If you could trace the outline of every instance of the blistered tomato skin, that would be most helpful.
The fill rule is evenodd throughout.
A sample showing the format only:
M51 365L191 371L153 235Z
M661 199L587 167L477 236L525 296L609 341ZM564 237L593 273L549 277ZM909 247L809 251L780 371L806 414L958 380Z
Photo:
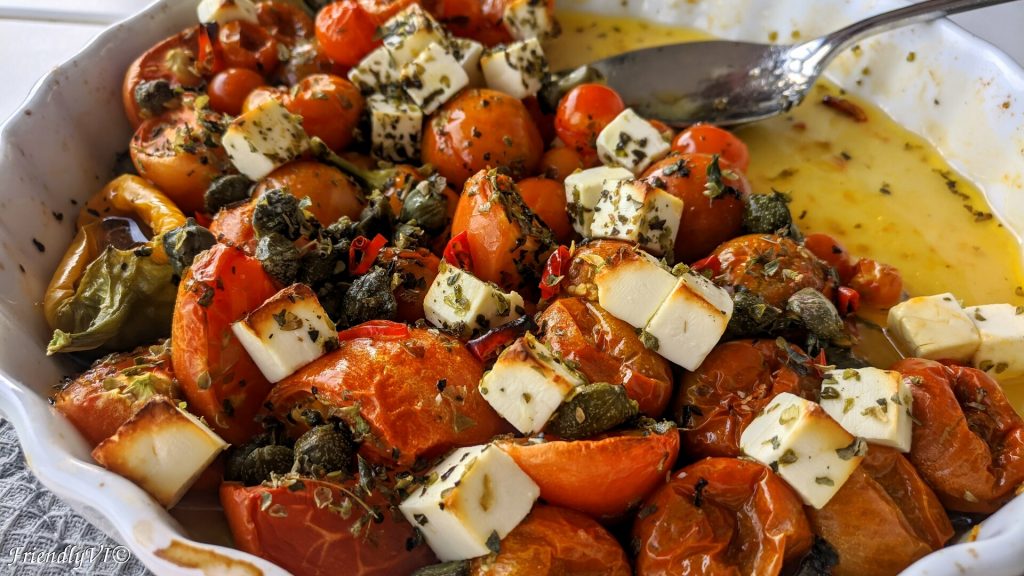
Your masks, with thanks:
M672 404L672 413L680 424L684 450L693 457L721 456L739 457L740 453L739 442L743 430L774 397L783 392L788 392L816 401L821 380L814 373L800 374L788 365L788 355L772 339L751 341L742 340L723 343L716 347L697 370L682 377L678 393Z
M635 567L637 576L686 576L732 574L778 575L786 563L802 556L812 545L812 532L798 496L767 467L755 462L728 458L709 458L683 468L662 487L644 502L634 524L632 536L638 547Z
M827 264L817 259L810 251L788 238L776 235L758 234L749 234L726 241L713 251L721 265L721 274L715 278L716 283L726 286L742 287L762 297L770 305L784 309L788 299L799 290L810 287L823 293L827 298L831 298L835 285L835 280Z
M947 509L966 513L992 513L1012 497L1024 480L1024 422L1007 400L998 383L982 371L960 366L946 366L937 362L923 359L904 359L891 368L910 378L915 422L910 460Z

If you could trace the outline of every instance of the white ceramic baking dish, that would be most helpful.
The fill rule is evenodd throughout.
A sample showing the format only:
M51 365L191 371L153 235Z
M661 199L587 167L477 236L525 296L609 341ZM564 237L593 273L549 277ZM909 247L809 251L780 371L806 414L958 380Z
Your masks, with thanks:
M109 178L116 154L125 150L131 132L121 110L120 87L125 66L152 43L194 22L194 0L161 0L101 34L78 55L49 73L0 132L0 409L16 428L29 465L43 483L113 537L128 545L147 566L158 574L282 574L283 570L239 551L190 540L183 526L132 483L93 464L83 438L45 401L50 390L74 368L43 353L49 334L38 305L51 273L72 236L77 207ZM842 86L875 102L908 128L930 139L956 168L979 184L1003 222L1020 234L1024 224L1024 70L989 45L946 21L890 33L862 43L859 56L845 54L830 68L830 76ZM558 0L561 8L640 16L650 20L701 28L724 38L765 41L772 35L788 39L795 30L805 39L899 4L897 0L714 0ZM1020 576L1024 571L1024 495L990 518L976 535L976 541L946 548L916 563L905 575L955 575ZM909 50L918 54L913 66L906 62ZM870 77L860 74L870 66Z

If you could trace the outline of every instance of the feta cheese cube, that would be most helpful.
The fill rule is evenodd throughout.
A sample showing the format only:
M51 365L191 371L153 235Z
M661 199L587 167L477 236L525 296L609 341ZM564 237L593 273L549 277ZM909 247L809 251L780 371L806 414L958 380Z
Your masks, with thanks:
M221 25L236 20L243 20L254 24L258 24L257 8L252 0L201 0L197 6L197 14L200 24L217 24Z
M688 271L680 276L674 288L661 304L645 328L646 337L645 343L665 358L691 371L696 370L719 341L726 329L733 312L733 301L728 292L701 275Z
M1018 307L1008 304L992 304L969 307L964 309L979 331L980 344L972 358L973 365L1001 382L1024 375L1024 307Z
M402 86L411 99L421 107L424 114L431 114L469 83L469 78L457 59L439 42L430 45L402 69L401 82Z
M280 291L239 321L232 324L232 331L269 382L278 382L337 346L336 328L310 288L304 284L295 284Z
M92 453L93 458L104 467L136 483L167 509L176 504L201 474L228 445L199 419L183 410L174 402L164 396L156 396L132 417L118 428L116 433L96 446Z
M449 44L450 51L463 68L469 78L469 82L468 86L474 88L483 87L485 84L483 75L480 64L480 59L484 49L481 43L465 38L452 38Z
M387 21L382 27L380 33L384 44L399 69L411 62L432 44L444 44L447 39L446 31L433 17L418 4L414 3Z
M654 254L670 254L674 246L682 216L683 200L646 182L631 179L616 181L613 185L602 190L601 197L594 208L590 231L592 237L619 239L637 243Z
M488 87L505 93L515 98L522 99L536 94L541 88L548 69L547 59L539 42L535 37L528 40L515 42L504 46L500 45L485 51L480 60L482 71Z
M593 278L597 289L599 305L614 316L630 324L635 328L644 328L675 287L678 279L660 264L654 257L637 248L622 250L613 255L598 271Z
M670 145L652 124L634 112L631 108L627 108L602 130L597 137L597 150L599 158L606 166L621 166L630 170L635 174L640 174L652 163L666 155L670 149Z
M781 393L745 428L740 439L740 447L743 454L769 466L793 488L806 504L820 510L836 493L860 464L867 449L866 441L853 436L839 425L817 404L790 393Z
M859 369L832 370L826 373L822 383L820 403L823 409L847 431L870 442L892 447L902 452L909 452L911 448L912 432L912 395L906 380L897 372L868 367Z
M494 546L525 518L539 496L539 488L504 451L492 444L457 449L429 472L428 476L437 475L436 481L414 492L399 505L399 509L408 521L422 532L427 543L441 561L455 561L486 555L492 552L488 544Z
M302 154L309 146L308 137L303 128L300 117L292 114L277 100L269 99L251 110L234 119L227 128L222 138L222 144L230 159L239 172L254 181L259 181L271 172Z
M397 86L400 80L401 69L386 46L380 46L368 54L358 65L349 71L347 77L355 85L365 94L388 91L389 87Z
M889 331L898 346L910 356L931 359L945 359L961 362L968 362L977 350L980 344L978 329L953 295L949 293L911 298L889 309L887 324Z
M583 170L579 170L566 177L564 181L567 203L567 207L574 229L584 237L590 237L593 218L595 208L601 198L603 190L613 190L618 181L629 179L633 177L632 172L620 167L613 167L600 166Z
M551 10L546 0L511 0L506 6L503 13L502 22L512 37L518 40L525 40L533 38L543 38L550 35L554 29L554 21Z
M441 261L436 277L424 299L425 318L434 326L463 338L477 336L488 330L515 320L525 313L523 298L516 292L505 293L498 286L483 281L465 271Z
M485 374L480 383L480 393L497 412L523 434L533 434L541 431L549 419L573 389L587 383L581 375L567 366L544 344L540 342L531 334L527 333L504 350L499 356L491 370Z
M366 99L371 119L371 152L374 157L394 162L410 162L419 157L420 145L424 115L422 109L413 102L398 98L375 94Z

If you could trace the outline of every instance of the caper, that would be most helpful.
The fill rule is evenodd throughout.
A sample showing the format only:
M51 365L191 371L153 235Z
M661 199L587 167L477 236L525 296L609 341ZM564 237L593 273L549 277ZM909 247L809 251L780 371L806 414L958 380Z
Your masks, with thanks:
M628 397L624 386L606 383L595 383L577 387L572 394L556 411L546 426L547 432L569 440L586 438L609 430L625 422L638 414L638 404Z
M767 304L761 295L745 290L737 290L733 297L734 303L734 311L728 325L728 329L731 336L740 337L747 337L771 333L780 327L780 322L783 312L778 308Z
M316 477L321 477L331 472L338 471L348 471L353 466L356 446L351 434L347 428L341 425L331 424L315 426L302 435L296 442L294 446L294 455L297 469L300 473Z
M281 235L289 240L297 240L308 229L310 225L298 199L284 189L273 189L260 196L254 209L253 216L253 228L258 236L263 236L275 233Z
M403 222L415 221L417 225L430 235L434 235L443 231L448 224L448 200L444 193L447 184L443 177L433 176L415 185L417 186L408 192L403 200L402 212L399 219Z
M293 283L298 273L300 262L300 253L293 243L279 234L273 233L262 237L258 240L254 256L261 262L265 271L282 285L289 285Z
M167 110L178 97L174 90L166 80L159 79L139 83L134 90L133 95L136 102L147 117L158 116Z
M253 182L242 175L230 174L214 179L204 194L204 206L206 211L211 214L215 214L223 207L248 199Z
M224 479L226 481L244 481L245 460L254 450L269 443L271 439L265 435L261 435L244 444L230 447L226 453Z
M791 296L786 305L787 311L796 317L812 335L824 341L831 341L842 340L845 335L844 324L835 307L822 293L812 288L804 288Z
M346 293L343 303L343 318L350 326L371 320L380 319L390 320L395 318L397 314L397 301L392 291L392 276L385 269L379 266L374 266L370 271L354 280Z
M468 560L459 560L422 567L413 572L411 576L469 576L470 572L470 565Z
M371 239L378 233L389 238L393 229L395 217L391 207L390 199L379 191L374 191L367 199L367 203L364 207L355 226L357 233Z
M185 270L190 266L197 255L215 245L217 240L209 230L197 224L195 220L189 217L184 224L167 232L163 237L163 246L175 275L182 276Z
M271 478L271 473L282 475L291 471L294 460L292 449L286 446L276 445L257 447L247 455L243 463L242 477L246 485L256 485Z
M423 245L426 235L425 231L417 225L417 221L413 220L399 224L395 229L392 239L392 243L397 249L404 250L413 250Z
M766 194L752 194L747 198L743 218L743 226L748 233L757 234L774 234L778 233L791 236L795 235L792 218L788 205L790 200L787 195L777 191Z

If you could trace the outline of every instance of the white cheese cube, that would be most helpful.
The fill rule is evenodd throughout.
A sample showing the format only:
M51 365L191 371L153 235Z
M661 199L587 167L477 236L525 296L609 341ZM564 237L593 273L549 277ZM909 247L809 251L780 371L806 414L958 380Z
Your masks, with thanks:
M419 157L420 145L424 115L422 109L413 102L393 97L375 94L366 99L371 119L371 152L374 157L394 162L410 162Z
M670 149L670 145L655 126L634 112L631 108L627 108L602 130L597 137L597 150L599 158L606 166L621 166L630 170L635 174L640 174L652 163L666 155Z
M906 380L897 372L868 367L859 369L832 370L826 373L822 383L820 403L823 409L847 431L870 442L891 447L903 452L909 452L911 448L912 432L912 395Z
M436 277L424 299L424 310L426 320L440 329L463 338L477 336L488 330L515 320L525 313L522 296L515 292L505 293L498 286L483 281L465 271L441 261Z
M564 181L567 203L567 207L574 229L584 237L590 237L595 208L602 196L602 190L612 190L618 181L629 179L633 177L632 172L620 167L613 167L599 166L583 170L579 170L566 177Z
M854 437L840 426L817 404L790 393L780 393L747 427L740 437L740 447L743 454L769 466L793 488L806 504L820 510L836 493L860 464L867 449L867 443L862 439Z
M242 20L258 25L257 9L252 0L201 0L197 6L197 14L200 24L217 24L222 25L235 20Z
M536 94L541 88L548 69L547 59L536 37L528 40L516 42L504 46L500 45L486 51L481 57L480 64L488 87L505 93L515 98L522 99Z
M402 69L401 83L405 91L422 109L423 113L429 115L446 102L469 83L469 78L457 59L439 42L430 45Z
M618 181L602 190L601 197L594 209L590 232L592 237L618 239L637 243L647 250L658 255L672 253L682 216L683 200L646 182L631 179Z
M1008 304L991 304L965 308L967 315L971 318L978 330L981 343L971 359L973 365L1001 382L1024 375L1024 307L1018 307Z
M888 330L898 346L910 356L937 360L946 359L958 362L968 362L980 346L980 338L977 328L954 296L949 293L935 295L911 298L891 308L888 314Z
M348 79L354 84L365 94L386 91L389 86L397 86L400 80L401 69L392 56L386 46L380 46L368 54L359 64L348 72Z
M269 99L253 109L234 119L227 128L222 138L222 144L236 169L251 180L259 181L271 172L302 154L309 146L308 137L303 128L300 117L292 114L277 100Z
M167 509L173 507L203 472L228 445L199 419L183 410L174 402L164 396L156 396L130 419L120 426L114 435L100 443L92 452L93 458L104 467L132 481L145 490Z
M480 383L480 393L497 412L523 434L533 434L541 431L552 415L575 387L586 384L586 380L579 374L565 365L546 345L540 342L531 334L527 333L504 350L497 359L492 369L484 375Z
M525 40L533 38L542 38L551 34L554 28L554 20L546 0L511 0L506 6L503 13L502 22L512 37L518 40Z
M337 346L336 328L310 288L304 284L295 284L280 291L242 319L232 325L232 331L268 381L272 383L278 382Z
M644 328L652 317L676 286L677 278L653 257L638 248L619 251L602 266L594 276L600 306L616 317L630 324L635 328Z
M490 544L494 547L528 515L539 495L539 488L504 451L492 444L459 448L428 473L428 477L436 475L436 481L414 492L399 505L399 509L407 520L422 532L427 543L441 561L455 561L486 555L491 552Z
M465 38L453 38L449 44L450 51L465 71L469 80L468 86L474 88L483 87L485 84L483 75L480 64L480 59L484 49L483 45L476 41Z
M657 310L644 329L647 335L645 343L665 358L691 371L696 370L719 341L726 329L733 312L733 301L728 292L701 275L691 272L682 274L671 292Z
M390 19L382 26L380 33L384 44L396 64L400 68L411 62L433 43L444 44L447 39L446 31L433 17L418 4L413 4Z

